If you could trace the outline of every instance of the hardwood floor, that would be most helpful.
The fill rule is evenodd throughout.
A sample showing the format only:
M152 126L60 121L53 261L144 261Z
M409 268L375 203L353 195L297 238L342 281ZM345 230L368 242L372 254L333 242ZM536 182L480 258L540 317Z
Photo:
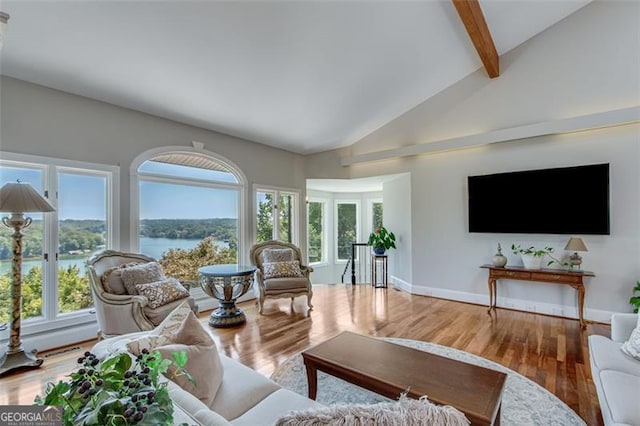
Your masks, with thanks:
M491 316L487 315L487 307L407 294L393 289L374 289L367 285L316 285L313 298L314 310L307 312L305 298L296 299L292 311L288 299L267 300L263 315L259 315L254 302L245 302L238 305L246 312L247 324L238 328L226 329L211 329L221 351L268 376L289 357L346 330L374 336L391 336L427 341L463 350L497 362L514 370L543 386L564 401L590 425L603 424L589 366L587 336L593 334L610 335L610 326L600 324L589 324L584 332L580 329L578 321L501 309ZM41 354L46 357L43 368L16 373L0 379L0 404L30 404L36 394L41 393L47 382L59 380L75 368L75 361L82 352L92 347L95 341L89 341L67 348L65 353L56 350ZM209 312L201 314L201 321L206 324Z

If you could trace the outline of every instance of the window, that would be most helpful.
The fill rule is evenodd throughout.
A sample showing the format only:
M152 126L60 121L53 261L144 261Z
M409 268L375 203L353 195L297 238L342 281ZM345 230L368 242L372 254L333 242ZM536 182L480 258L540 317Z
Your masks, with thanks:
M23 284L22 317L39 330L54 329L62 320L66 325L94 319L88 309L94 306L85 267L86 260L96 251L112 247L115 242L117 199L118 167L76 162L41 157L3 153L0 163L0 185L19 179L30 184L39 192L47 197L57 211L45 214L28 213L33 223L23 231ZM11 231L7 227L0 225L0 324L9 321L12 246Z
M239 221L243 188L243 178L238 169L226 160L200 152L172 152L147 155L148 159L142 162L137 169L138 185L138 203L137 238L139 251L159 260L166 274L183 280L196 280L198 276L197 269L202 266L213 264L238 263L241 244L242 225Z
M325 202L310 200L307 204L307 212L308 224L307 228L308 236L308 257L309 263L317 263L326 261L326 248L325 243L326 239L325 234Z
M336 247L337 260L348 260L351 256L351 243L358 243L358 203L353 201L338 201L336 205L336 223L337 221L336 237L337 249Z
M263 242L271 240L277 240L297 244L296 226L297 220L297 207L298 193L293 191L274 189L268 189L256 188L256 242Z
M372 218L372 232L379 228L383 226L383 203L375 201L371 203L372 208L371 212Z

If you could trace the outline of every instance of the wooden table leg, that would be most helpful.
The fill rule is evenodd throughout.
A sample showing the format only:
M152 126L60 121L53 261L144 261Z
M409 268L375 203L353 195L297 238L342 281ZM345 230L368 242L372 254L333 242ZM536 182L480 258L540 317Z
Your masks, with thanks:
M317 395L317 369L313 366L308 365L310 364L305 364L307 373L308 389L308 397L313 400L315 400Z
M578 293L578 310L580 327L583 329L586 329L586 324L583 317L584 300L585 296L585 290L583 285L577 287Z
M490 298L488 313L490 313L492 309L495 309L497 296L496 280L491 278L490 277L488 281L489 293L489 300Z

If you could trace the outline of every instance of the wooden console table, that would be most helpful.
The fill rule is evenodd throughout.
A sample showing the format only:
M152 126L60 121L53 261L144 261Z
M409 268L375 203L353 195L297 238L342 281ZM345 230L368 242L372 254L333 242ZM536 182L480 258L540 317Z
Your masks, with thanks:
M497 298L497 279L503 279L518 280L559 284L567 285L577 290L578 294L578 312L580 325L583 330L586 326L583 317L583 312L585 292L585 288L583 282L583 277L595 277L595 273L588 271L571 271L552 269L526 269L522 267L496 267L489 264L484 264L481 268L489 269L489 276L488 280L489 292L489 307L488 312L490 313L492 309L496 310Z

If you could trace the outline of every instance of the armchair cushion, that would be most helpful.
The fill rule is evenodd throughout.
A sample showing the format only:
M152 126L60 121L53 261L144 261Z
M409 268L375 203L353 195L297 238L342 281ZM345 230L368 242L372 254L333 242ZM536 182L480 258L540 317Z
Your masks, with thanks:
M280 292L296 290L299 291L307 291L309 284L308 279L304 277L300 277L296 278L274 278L268 279L264 281L264 287L267 292L280 291Z
M135 286L138 293L139 294L147 297L149 307L154 308L165 305L176 300L181 299L189 295L188 289L187 291L178 280L174 278L167 278L167 279L155 282L143 284L138 284Z
M167 279L159 263L155 262L148 262L128 267L123 269L122 274L123 283L129 295L134 295L138 294L136 287L137 284L143 284L156 282Z
M111 294L121 295L128 294L123 281L122 276L122 272L125 268L137 265L137 263L126 263L120 265L114 266L105 270L100 279L103 286L104 291Z
M263 263L284 262L291 261L295 260L294 251L288 248L280 249L275 249L264 249L262 252L262 259Z
M179 299L173 302L160 306L156 308L152 308L148 305L143 308L144 314L155 327L159 326L167 317L171 312L183 303L185 303L188 308L195 313L198 313L198 309L193 297L189 297L186 299Z
M640 361L640 314L638 316L637 324L635 328L631 333L629 339L622 344L621 349L623 353Z
M263 269L263 273L264 279L277 278L288 278L304 277L300 269L300 264L298 260L293 261L271 262L266 262L262 264Z

